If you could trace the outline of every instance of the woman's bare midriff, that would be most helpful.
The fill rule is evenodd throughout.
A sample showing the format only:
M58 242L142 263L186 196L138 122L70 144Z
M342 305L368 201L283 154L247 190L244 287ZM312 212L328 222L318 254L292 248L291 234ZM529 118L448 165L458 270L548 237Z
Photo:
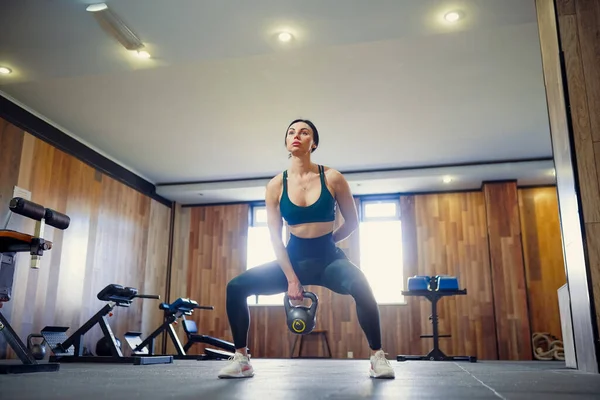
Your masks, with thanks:
M334 223L330 222L319 222L313 223L301 224L292 226L288 226L289 232L293 235L300 238L314 238L318 237L323 236L333 231L334 227Z

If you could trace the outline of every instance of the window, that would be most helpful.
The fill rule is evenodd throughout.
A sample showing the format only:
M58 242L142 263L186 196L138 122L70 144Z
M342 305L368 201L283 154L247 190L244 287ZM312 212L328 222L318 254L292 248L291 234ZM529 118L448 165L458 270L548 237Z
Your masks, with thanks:
M265 206L261 205L255 205L250 207L250 220L247 243L247 270L277 259L270 239L270 235L267 223L267 214ZM248 304L253 305L283 305L284 292L279 294L271 295L252 296L248 298ZM282 230L282 238L286 244L287 233L285 227Z
M394 199L388 200L362 200L361 205L360 242L360 267L365 274L373 290L376 299L379 304L395 304L404 303L404 297L401 293L404 287L402 244L402 236L399 200Z
M402 237L399 200L395 199L384 199L382 200L362 200L361 205L360 240L360 267L365 274L374 292L378 304L404 304L404 298L401 293L404 287L402 244ZM247 245L247 270L276 259L270 239L270 235L267 225L267 213L264 205L253 205L250 209L250 220ZM283 305L284 292L273 295L252 296L248 298L248 305ZM282 240L286 243L287 234L285 226L282 230Z

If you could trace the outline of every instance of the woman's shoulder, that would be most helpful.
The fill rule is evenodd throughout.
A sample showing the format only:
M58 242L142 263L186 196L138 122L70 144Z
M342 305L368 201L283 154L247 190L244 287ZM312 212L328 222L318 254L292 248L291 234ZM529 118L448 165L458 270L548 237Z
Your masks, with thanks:
M267 184L267 186L280 185L283 181L283 172L280 172L269 180Z
M268 181L266 187L267 195L270 193L278 193L281 191L283 180L283 171L272 178Z
M334 168L324 165L322 165L326 179L332 182L332 183L336 182L340 180L344 180L345 179L342 173L338 170Z

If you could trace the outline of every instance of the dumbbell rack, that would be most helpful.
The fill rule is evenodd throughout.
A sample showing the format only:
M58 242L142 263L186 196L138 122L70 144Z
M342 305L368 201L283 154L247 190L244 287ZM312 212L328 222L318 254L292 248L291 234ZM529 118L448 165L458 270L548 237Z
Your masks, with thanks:
M421 338L433 338L433 347L429 353L421 356L405 355L397 355L397 361L423 360L426 361L468 361L473 363L477 361L476 356L447 356L439 347L439 337L449 338L452 335L439 335L437 309L437 303L442 297L467 294L467 289L461 290L424 290L402 291L403 296L422 296L428 299L432 305L432 313L430 318L432 322L433 331L433 335L420 335Z

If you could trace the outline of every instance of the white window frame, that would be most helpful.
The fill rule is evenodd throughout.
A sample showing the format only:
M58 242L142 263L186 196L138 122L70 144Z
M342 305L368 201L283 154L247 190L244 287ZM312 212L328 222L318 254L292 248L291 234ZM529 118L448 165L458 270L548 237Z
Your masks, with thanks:
M260 211L265 210L266 212L266 205L263 203L254 203L250 205L249 214L249 229L256 227L267 227L267 222L257 222L256 214ZM283 306L283 297L280 301L274 302L270 302L260 303L259 298L265 296L250 296L247 301L250 307L264 307ZM287 232L287 228L284 223L282 231L282 238L286 243ZM248 261L246 261L246 270L250 269L252 268L248 265ZM251 249L248 247L247 252ZM273 260L275 260L275 256L273 256ZM278 294L273 296L279 296ZM283 296L283 293L280 295Z
M402 246L403 244L401 239L402 235L402 221L400 207L400 201L399 196L390 197L390 196L366 196L361 198L360 207L360 224L364 227L364 223L383 221L398 221L400 226L400 238L398 246ZM378 305L407 305L405 298L401 293L404 288L404 279L405 281L403 262L403 257L401 254L400 265L396 271L400 276L398 279L396 289L398 292L398 300L388 302L378 301ZM386 204L389 203L395 204L395 212L393 215L385 216L368 216L366 210L370 204ZM363 228L359 236L359 240L363 240L365 233ZM369 271L365 269L367 266L361 264L361 269L368 275ZM385 268L395 267L387 265L383 268L381 268L381 274L385 273ZM361 251L361 260L362 262L363 253L362 249L365 243L360 243ZM376 287L373 287L374 291L376 292Z

